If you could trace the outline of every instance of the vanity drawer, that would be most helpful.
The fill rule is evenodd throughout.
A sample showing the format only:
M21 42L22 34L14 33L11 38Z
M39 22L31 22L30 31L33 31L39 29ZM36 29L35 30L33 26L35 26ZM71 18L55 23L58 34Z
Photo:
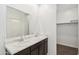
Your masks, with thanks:
M30 55L30 48L27 48L23 50L18 52L15 54L13 55Z

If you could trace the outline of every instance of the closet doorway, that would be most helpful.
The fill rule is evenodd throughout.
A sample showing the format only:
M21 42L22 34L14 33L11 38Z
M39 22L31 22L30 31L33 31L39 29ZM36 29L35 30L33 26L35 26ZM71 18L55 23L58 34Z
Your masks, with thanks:
M57 55L77 55L78 53L78 45L77 47L78 41L78 5L76 4L57 4L57 21L56 19L57 23L56 25L57 27Z

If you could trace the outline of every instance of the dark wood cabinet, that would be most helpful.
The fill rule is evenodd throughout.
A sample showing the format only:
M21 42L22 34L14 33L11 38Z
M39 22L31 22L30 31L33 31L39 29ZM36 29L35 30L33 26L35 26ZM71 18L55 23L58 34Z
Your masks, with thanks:
M26 48L26 49L20 51L13 55L30 55L30 48Z
M27 48L21 51L20 51L14 55L46 55L48 51L48 38L47 38L43 40Z
M48 51L48 40L43 41L45 42L44 45L44 54L46 55Z
M39 55L44 55L44 48L45 50L44 45L40 45L38 51L39 51Z
M31 51L31 55L38 55L38 48L35 49Z

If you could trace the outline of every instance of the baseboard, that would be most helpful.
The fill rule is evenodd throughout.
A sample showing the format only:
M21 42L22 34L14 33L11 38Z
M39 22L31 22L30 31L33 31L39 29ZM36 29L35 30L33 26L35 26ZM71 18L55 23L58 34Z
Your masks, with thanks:
M59 45L66 46L67 47L74 48L78 50L78 48L69 46L61 44L56 44Z
M57 44L66 46L76 48L78 47L72 45L61 43L57 43Z

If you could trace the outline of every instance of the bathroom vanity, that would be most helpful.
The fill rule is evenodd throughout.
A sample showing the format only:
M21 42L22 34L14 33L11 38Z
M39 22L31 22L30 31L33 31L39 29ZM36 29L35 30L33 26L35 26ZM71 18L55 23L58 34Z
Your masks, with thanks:
M47 49L48 51L47 47L48 49L47 44L48 40L47 42L48 39L47 38L31 46L20 51L14 54L17 55L46 55L47 53Z
M18 42L17 40L13 42L14 41L7 43L6 44L6 48L10 55L46 55L48 51L48 39L46 35L38 35L40 36L30 38L28 39L25 38L26 40Z

